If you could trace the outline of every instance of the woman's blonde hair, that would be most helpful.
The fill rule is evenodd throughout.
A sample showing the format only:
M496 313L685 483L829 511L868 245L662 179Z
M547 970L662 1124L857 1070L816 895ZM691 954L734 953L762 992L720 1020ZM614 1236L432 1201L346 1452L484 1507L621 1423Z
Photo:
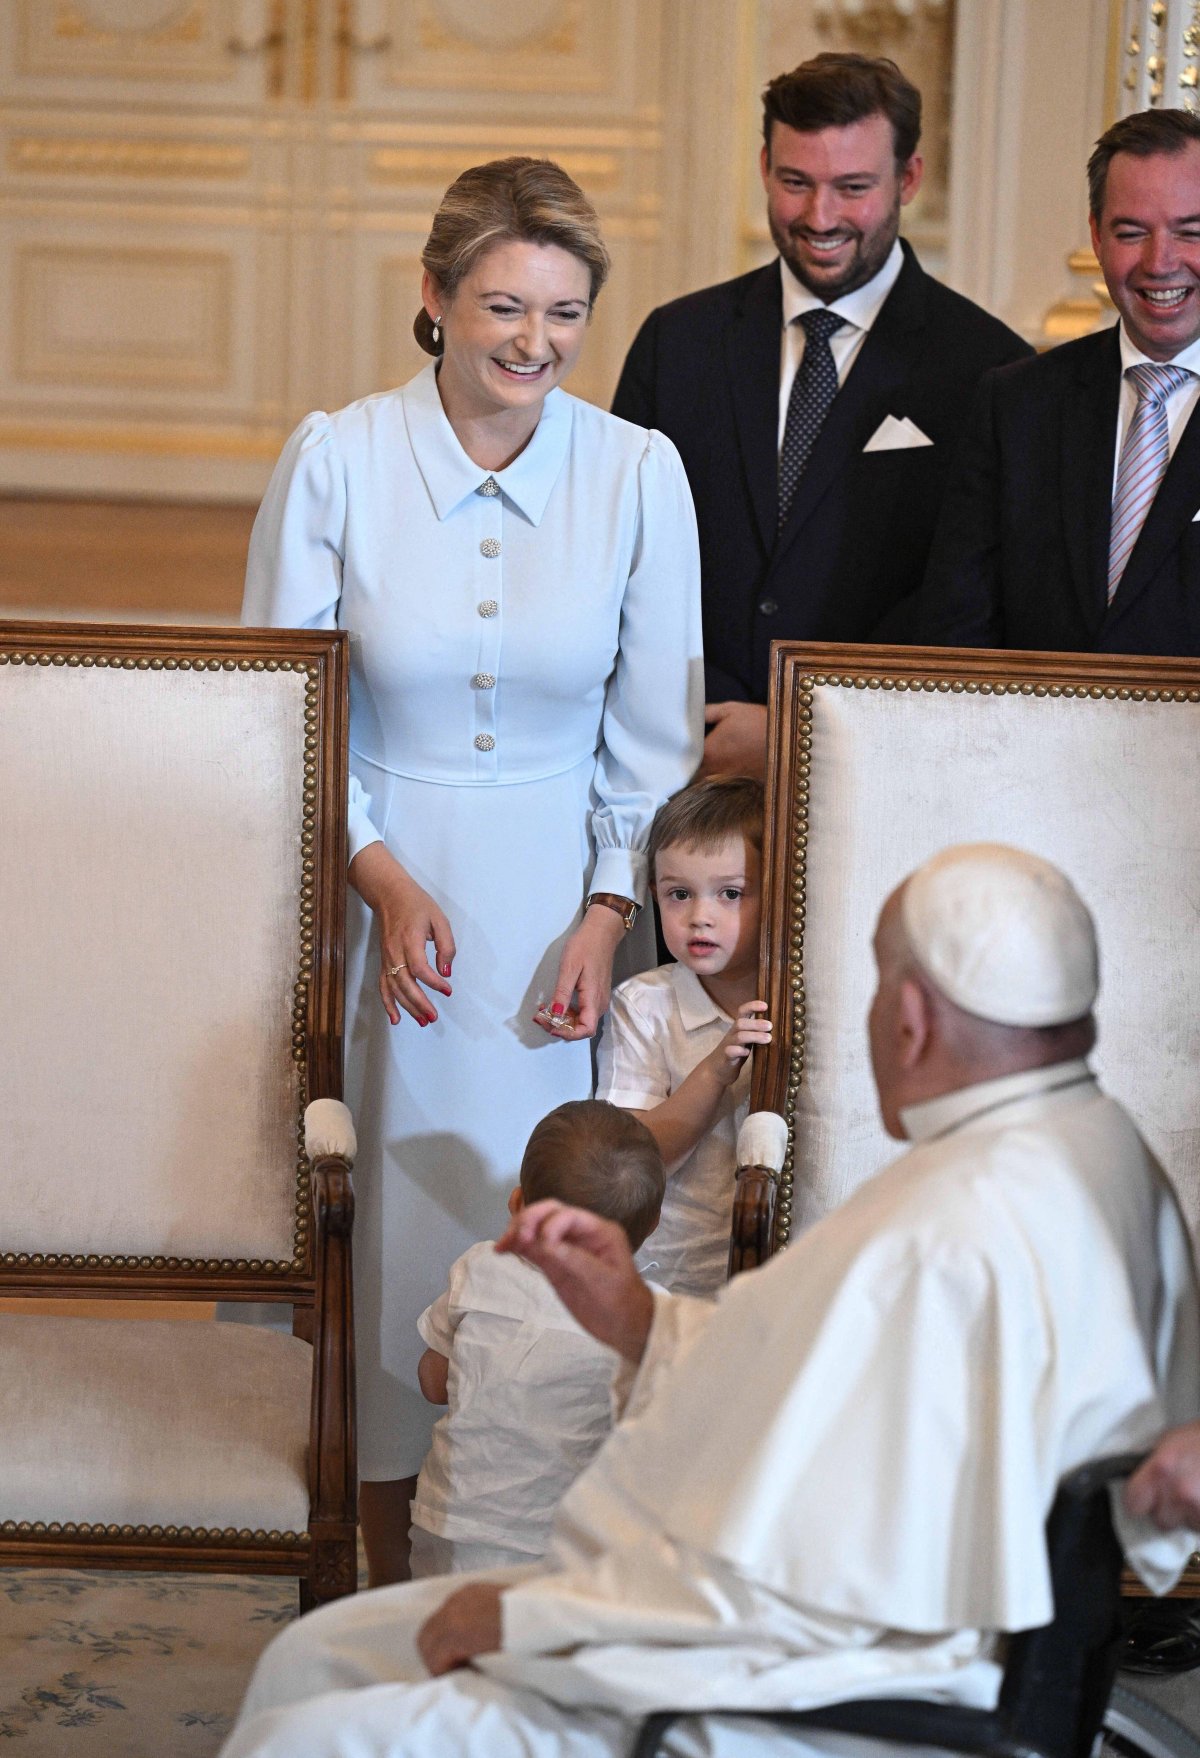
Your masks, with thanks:
M579 187L563 169L551 160L515 156L472 167L460 175L444 194L422 255L422 264L437 283L447 303L480 257L494 245L509 240L559 246L586 265L590 276L589 312L609 272L610 259L601 236L597 213ZM413 324L415 338L426 354L441 355L443 342L434 340L432 319L422 306Z

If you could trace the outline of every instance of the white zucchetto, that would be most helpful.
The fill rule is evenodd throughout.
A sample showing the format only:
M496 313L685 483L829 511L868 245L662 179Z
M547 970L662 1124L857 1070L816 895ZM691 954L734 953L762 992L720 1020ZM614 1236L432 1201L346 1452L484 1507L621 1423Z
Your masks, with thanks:
M910 876L901 894L901 920L914 960L939 991L962 1010L992 1022L1021 1027L1050 1027L1078 1019L1091 1012L1099 987L1098 952L1093 918L1069 880L1052 864L1024 851L1000 844L982 843L954 846L932 857Z

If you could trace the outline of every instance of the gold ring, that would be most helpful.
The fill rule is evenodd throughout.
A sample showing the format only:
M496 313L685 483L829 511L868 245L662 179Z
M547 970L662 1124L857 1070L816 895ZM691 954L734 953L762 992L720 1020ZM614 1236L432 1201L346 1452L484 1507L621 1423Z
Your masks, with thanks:
M397 964L387 968L387 972L388 976L393 978L397 976L401 970L408 968L406 961L401 961Z

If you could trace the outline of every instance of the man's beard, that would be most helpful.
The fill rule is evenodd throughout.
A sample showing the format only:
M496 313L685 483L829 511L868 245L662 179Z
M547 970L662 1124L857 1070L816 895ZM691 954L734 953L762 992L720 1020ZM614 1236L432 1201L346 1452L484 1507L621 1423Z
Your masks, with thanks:
M883 268L898 234L900 211L899 193L891 212L872 232L865 234L852 227L841 228L857 241L851 259L837 279L813 275L808 262L798 259L792 234L779 230L768 214L772 239L780 255L801 284L809 291L828 304L866 284Z

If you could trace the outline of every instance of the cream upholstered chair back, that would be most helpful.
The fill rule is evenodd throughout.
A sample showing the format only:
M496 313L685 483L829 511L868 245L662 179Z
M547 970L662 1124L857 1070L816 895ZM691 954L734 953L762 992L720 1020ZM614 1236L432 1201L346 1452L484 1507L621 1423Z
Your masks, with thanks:
M5 949L0 1035L0 1111L7 1141L0 1162L0 1284L80 1277L128 1286L182 1276L225 1292L289 1293L312 1274L307 1168L302 1155L302 1112L309 1096L338 1094L344 803L336 797L345 647L340 636L12 625L0 630L0 911Z
M775 650L772 698L768 882L764 926L764 970L777 1031L771 1052L756 1071L755 1105L783 1111L792 1128L792 1152L779 1193L776 1240L827 1212L898 1152L879 1122L867 1053L865 1021L875 981L870 939L882 901L907 873L935 851L953 843L992 839L1018 845L1058 863L1076 884L1097 920L1103 965L1096 1067L1106 1087L1129 1107L1174 1182L1194 1231L1200 1221L1200 888L1200 662L1178 660L813 646L783 644Z

